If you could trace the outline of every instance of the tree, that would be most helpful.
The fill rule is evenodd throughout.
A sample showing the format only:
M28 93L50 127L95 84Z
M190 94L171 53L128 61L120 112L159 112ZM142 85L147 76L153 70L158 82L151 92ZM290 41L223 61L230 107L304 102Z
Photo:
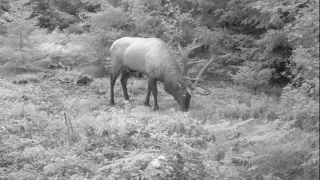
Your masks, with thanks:
M26 18L31 14L31 8L24 5L29 1L25 0L21 1L14 1L10 2L11 4L10 14L11 22L5 23L6 32L6 36L1 39L0 44L2 44L1 52L1 56L3 56L4 62L13 61L18 64L23 64L30 59L29 51L32 47L32 43L29 38L32 32L35 28L35 21L31 19ZM9 53L4 51L11 51Z

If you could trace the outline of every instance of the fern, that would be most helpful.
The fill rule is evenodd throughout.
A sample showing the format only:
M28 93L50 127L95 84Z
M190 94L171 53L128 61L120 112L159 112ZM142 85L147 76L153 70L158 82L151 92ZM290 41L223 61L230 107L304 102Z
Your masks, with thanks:
M151 160L155 158L156 154L145 153L141 153L139 154L133 155L127 156L129 157L119 159L114 161L108 162L108 165L102 167L97 170L97 172L105 172L108 174L107 177L116 177L123 178L129 176L129 177L138 173L140 169L141 170L145 169L147 165Z
M301 166L299 168L303 169L303 177L307 179L318 179L319 177L319 169L316 167L319 167L319 149L316 150L310 153L307 157L309 158L305 163L301 164Z
M271 53L272 53L273 50L278 47L291 47L290 43L289 43L285 34L283 31L271 30L265 34L264 38L257 41L257 43L263 51L268 54Z
M93 27L94 28L98 28L106 30L114 28L119 29L123 28L128 22L129 24L129 19L124 13L121 9L111 8L106 11L97 13L91 15L91 23Z

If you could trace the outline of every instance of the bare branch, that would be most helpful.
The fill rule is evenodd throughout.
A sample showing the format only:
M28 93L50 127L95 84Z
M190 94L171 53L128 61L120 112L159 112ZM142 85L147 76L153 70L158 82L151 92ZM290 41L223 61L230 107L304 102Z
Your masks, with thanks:
M67 128L67 134L69 139L71 139L70 136L70 128L68 122L66 113L64 111L64 116L65 124Z

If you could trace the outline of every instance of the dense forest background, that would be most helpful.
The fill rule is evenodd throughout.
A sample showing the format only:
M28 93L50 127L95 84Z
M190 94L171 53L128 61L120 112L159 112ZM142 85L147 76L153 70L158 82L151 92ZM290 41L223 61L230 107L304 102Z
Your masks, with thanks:
M171 140L165 139L159 146L169 148L168 154L173 153L172 144L183 142L192 147L182 147L182 158L198 159L198 162L185 160L185 164L189 163L189 170L173 166L179 159L171 164L169 169L179 174L158 172L162 178L169 176L173 179L260 179L319 179L319 173L319 0L89 0L0 0L0 76L22 77L29 80L34 80L34 74L45 73L52 68L68 70L67 74L58 73L59 80L64 82L73 77L85 74L95 79L108 77L110 59L109 48L114 41L125 36L148 37L157 37L167 42L180 62L178 43L185 47L205 43L206 51L196 58L207 59L213 54L217 57L206 74L206 84L225 89L231 86L235 86L247 94L233 94L230 100L221 103L221 107L214 105L208 110L210 118L241 119L252 127L251 120L261 118L271 123L262 127L261 123L250 140L235 141L241 134L233 131L243 124L224 130L228 144L212 145L206 145L206 148L188 144L191 140L181 139L186 133L199 134L218 130L209 125L186 122L168 129ZM155 138L148 145L143 137L134 137L134 143L128 143L132 129L125 127L114 128L108 132L115 135L110 146L116 145L115 149L120 148L124 151L101 154L104 136L97 135L94 140L87 140L94 136L94 131L105 132L97 127L91 129L85 126L85 137L74 138L69 132L69 125L67 125L68 133L53 145L57 146L76 143L79 150L66 150L65 154L78 151L79 158L73 157L52 161L44 159L40 162L35 160L36 157L53 157L53 152L49 155L43 152L44 145L32 147L36 155L25 154L20 159L14 157L18 154L7 154L13 149L18 152L19 147L13 148L7 144L0 149L1 157L0 169L5 170L6 174L1 176L8 179L34 179L39 171L44 171L41 177L85 179L110 177L126 179L136 177L144 177L153 179L158 176L144 160L155 160L151 151L154 147ZM81 161L81 153L90 151L91 155L101 158L112 155L113 163L105 163L96 159L94 163L99 164L92 167ZM38 162L29 167L33 173L27 175L23 173L19 174L13 172L22 169L9 163L13 158L18 165L20 161ZM66 129L44 125L40 126L43 131L50 127L51 136ZM27 115L15 114L0 116L9 121L10 117L28 119ZM192 149L202 148L202 158L213 161L201 161ZM167 124L155 134L161 139L165 129L173 125ZM203 65L197 64L189 74L193 77ZM10 133L11 126L2 126L0 133ZM142 123L131 127L145 129L153 128ZM269 138L278 143L271 142L257 143ZM125 159L125 166L114 159ZM24 113L26 108L20 104L18 109ZM275 134L267 134L263 137L257 135L269 132ZM188 119L181 114L177 119ZM181 137L170 136L179 132ZM93 84L94 88L100 88L100 84ZM135 153L125 153L133 148ZM79 164L75 170L71 164ZM74 176L76 169L82 172ZM154 120L154 116L150 115L147 119ZM96 79L94 83L104 83ZM139 171L133 166L140 166ZM62 139L68 137L64 144Z
M27 1L2 2L0 14L2 18L1 25L1 65L16 67L23 66L45 55L50 55L50 59L65 59L63 63L77 67L90 65L95 76L103 76L100 72L108 72L102 69L99 73L97 68L106 65L105 59L109 54L108 50L113 41L124 36L157 37L162 39L176 49L178 42L185 46L192 43L205 43L211 52L222 56L212 66L213 77L220 77L251 88L256 91L270 91L270 87L290 85L313 97L319 96L319 55L318 51L319 43L318 1L254 1L250 0L242 1L233 0L227 1L211 1L207 0L195 1L174 0L170 1L161 0L151 1L144 0L134 1L127 0L119 1L98 1L67 0L42 1L32 0ZM59 38L60 47L70 52L56 54L48 52L43 53L35 50L40 47L51 49L47 46L58 43ZM48 42L45 47L44 33L56 33L55 42ZM71 45L85 46L86 51L77 52L77 48ZM11 52L11 56L7 56L7 51ZM72 59L78 59L75 63ZM31 65L34 69L37 65Z

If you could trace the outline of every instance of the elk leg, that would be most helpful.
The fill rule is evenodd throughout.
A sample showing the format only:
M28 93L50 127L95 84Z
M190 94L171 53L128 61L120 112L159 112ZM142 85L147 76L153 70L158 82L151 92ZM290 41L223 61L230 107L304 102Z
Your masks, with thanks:
M130 76L130 72L129 71L125 71L122 73L121 82L121 83L124 95L125 100L129 100L129 98L127 90L127 81Z
M115 104L114 101L114 85L117 78L120 72L121 71L119 71L115 73L111 73L110 78L110 105L114 105Z
M151 91L152 89L150 83L150 78L148 81L148 88L146 98L144 104L146 106L151 107L149 102L150 100Z
M154 111L159 110L157 98L158 91L157 90L157 82L155 81L158 81L154 78L150 78L152 79L149 79L149 86L151 86L152 94L154 98Z

